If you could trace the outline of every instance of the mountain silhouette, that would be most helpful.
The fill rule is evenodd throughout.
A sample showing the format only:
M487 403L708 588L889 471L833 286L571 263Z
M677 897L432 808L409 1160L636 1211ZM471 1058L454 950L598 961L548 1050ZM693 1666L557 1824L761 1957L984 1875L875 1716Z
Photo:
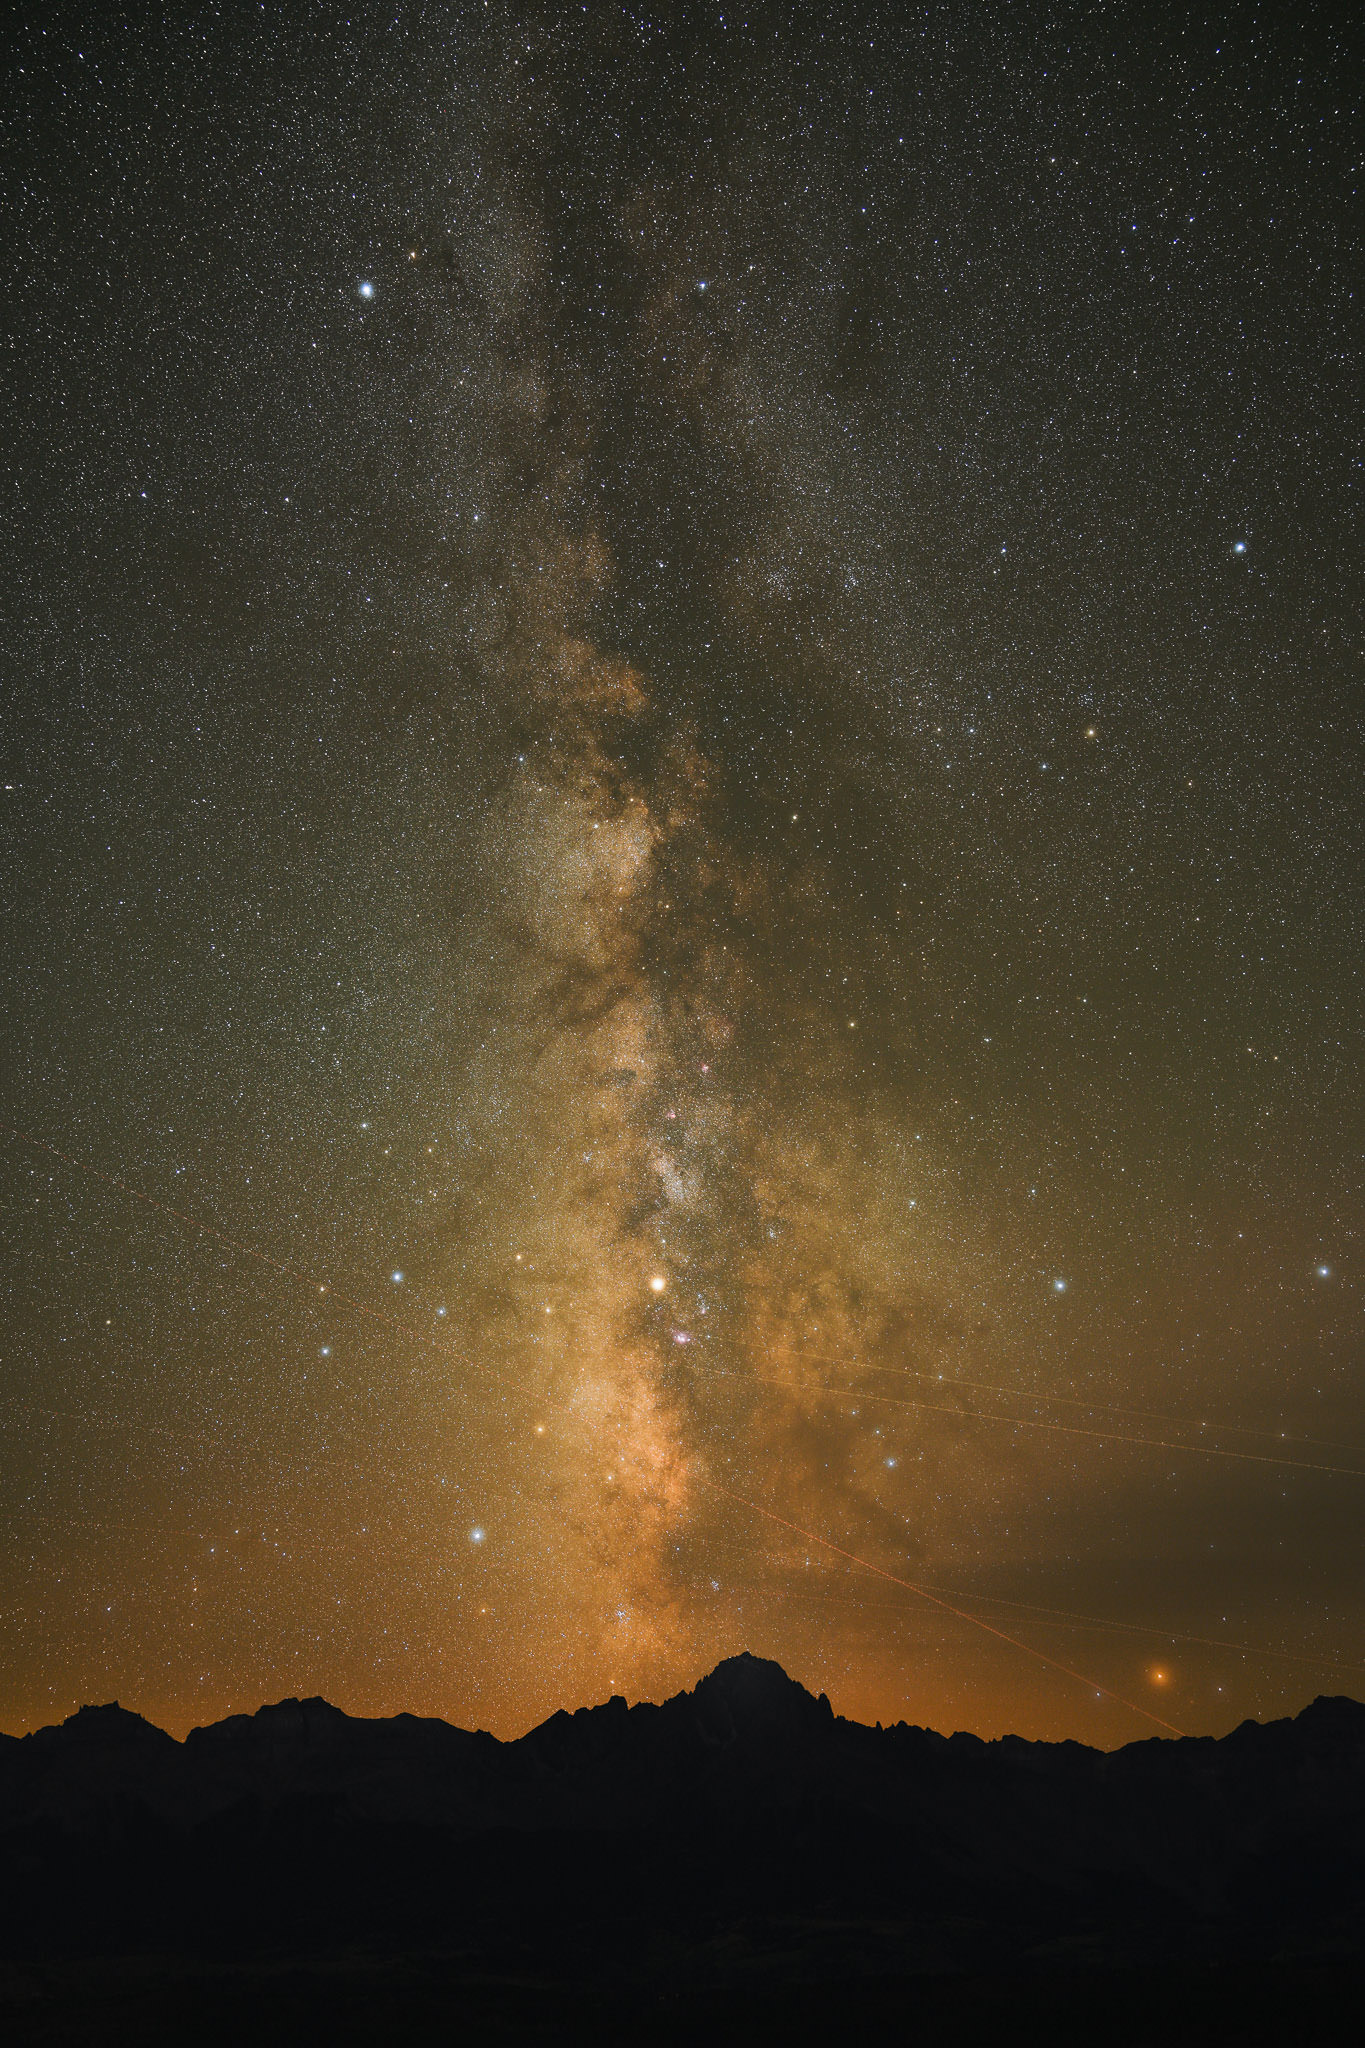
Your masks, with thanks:
M86 1706L61 1725L0 1742L0 1950L13 1969L43 1972L76 1958L177 1958L199 1970L287 1954L438 1955L476 1972L573 1974L576 1983L749 1983L766 1969L772 1981L933 1981L1014 1970L1253 1968L1272 1955L1305 1967L1355 1970L1365 1956L1365 1705L1322 1697L1292 1720L1245 1724L1223 1738L1149 1739L1115 1750L850 1723L768 1661L744 1654L664 1704L609 1702L552 1717L514 1742L407 1715L373 1721L349 1716L320 1699L288 1700L193 1731L180 1743L119 1705Z

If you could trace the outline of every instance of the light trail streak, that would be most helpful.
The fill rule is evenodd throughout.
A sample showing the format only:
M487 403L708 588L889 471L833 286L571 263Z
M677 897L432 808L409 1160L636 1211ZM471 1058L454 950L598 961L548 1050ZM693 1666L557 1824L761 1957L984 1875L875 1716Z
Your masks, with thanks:
M1349 1445L1340 1442L1228 1421L1175 1415L1165 1412L1117 1405L1083 1397L980 1382L953 1375L929 1373L902 1366L879 1365L848 1359L843 1355L802 1351L796 1358L853 1370L912 1377L934 1385L960 1387L1014 1399L1074 1406L1092 1412L1125 1415L1184 1428L1246 1434L1278 1442L1297 1443L1365 1456L1365 1446Z
M381 1323L458 1360L513 1391L520 1391L512 1380L455 1347L451 1340L373 1305L178 1208L0 1118L0 1127L12 1136L233 1251L346 1306L374 1322ZM1096 1440L1365 1479L1365 1471L1207 1445L1176 1443L1034 1418L1004 1416L858 1389L826 1386L822 1391L840 1399L868 1400L1014 1427L1078 1435ZM691 1359L690 1369L772 1385L794 1395L789 1383L761 1374L730 1373ZM798 1354L827 1363L843 1363L830 1354ZM953 1381L959 1385L985 1387L985 1383ZM853 1368L902 1371L906 1368ZM1151 1411L1111 1410L1138 1414ZM1019 1398L1050 1398L1023 1394Z
M1334 1466L1209 1445L1145 1438L1111 1430L1095 1429L1038 1418L1019 1418L850 1387L838 1387L823 1383L817 1391L830 1398L880 1403L920 1411L947 1415L965 1421L982 1421L1020 1428L1081 1436L1107 1444L1119 1444L1268 1465L1278 1468L1365 1479L1365 1469ZM789 1381L759 1374L706 1365L691 1357L687 1369L717 1376L779 1388L795 1401L804 1393Z
M983 1421L1025 1429L1073 1435L1105 1443L1118 1443L1185 1454L1267 1465L1280 1469L1314 1472L1365 1479L1365 1470L1272 1456L1266 1454L1195 1443L1181 1443L1035 1418L1022 1418L869 1392L859 1389L826 1387L821 1390L840 1398L877 1401L920 1411L946 1414L973 1421Z
M1313 1654L1224 1639L1215 1639L1169 1629L1163 1625L1128 1622L1019 1601L1001 1595L973 1593L969 1590L926 1585L926 1591L978 1603L987 1608L1003 1607L1026 1614L1055 1619L1059 1625L1160 1638L1164 1643L1192 1645L1234 1651L1253 1659L1291 1661L1319 1670L1361 1673L1365 1667L1325 1652ZM851 1575L833 1566L820 1568L845 1578Z
M1137 1703L1016 1638L970 1610L956 1606L919 1583L908 1580L876 1564L715 1481L702 1478L700 1483L805 1539L848 1560L861 1569L901 1587L1031 1657L1052 1670L1121 1705L1173 1735L1184 1736L1184 1731Z
M449 1337L411 1323L352 1294L287 1261L278 1258L132 1185L121 1177L101 1170L87 1161L0 1119L0 1130L148 1208L166 1216L203 1237L219 1243L239 1257L257 1261L283 1277L307 1286L322 1298L341 1303L358 1314L424 1344L496 1381L503 1389L525 1397L522 1387L457 1348ZM1147 1709L998 1628L979 1615L959 1607L922 1584L907 1580L711 1480L702 1479L700 1483L850 1562L858 1568L908 1590L946 1612L995 1637L1051 1669L1113 1700L1172 1734L1184 1733ZM838 1399L878 1402L973 1420L1079 1435L1106 1442L1118 1442L1173 1451L1192 1451L1204 1455L1365 1478L1364 1472L1200 1445L1175 1444L1045 1421L994 1415L851 1388L822 1387L821 1392ZM704 1365L694 1358L688 1361L689 1370L772 1386L794 1397L790 1383L762 1375L732 1372ZM36 1404L20 1403L31 1411L57 1417L62 1411L37 1409ZM1124 1624L1100 1623L1104 1626L1123 1628ZM1062 1616L1064 1610L1048 1610Z

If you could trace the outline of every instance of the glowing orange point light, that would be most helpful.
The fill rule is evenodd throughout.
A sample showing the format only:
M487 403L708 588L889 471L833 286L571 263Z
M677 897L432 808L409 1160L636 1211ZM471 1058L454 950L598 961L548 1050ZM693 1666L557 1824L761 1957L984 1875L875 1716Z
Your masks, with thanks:
M649 1281L650 1290L656 1294L660 1294L666 1289L667 1283L665 1276L656 1273Z

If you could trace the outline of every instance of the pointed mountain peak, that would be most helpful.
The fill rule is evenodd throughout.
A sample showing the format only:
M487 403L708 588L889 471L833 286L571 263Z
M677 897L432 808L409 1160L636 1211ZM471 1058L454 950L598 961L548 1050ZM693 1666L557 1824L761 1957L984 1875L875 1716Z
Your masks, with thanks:
M697 1687L720 1687L728 1693L737 1691L753 1696L785 1697L794 1691L810 1696L798 1681L791 1679L780 1664L774 1660L762 1658L746 1650L719 1662Z
M739 1729L753 1726L808 1725L814 1716L827 1720L831 1711L823 1693L818 1700L776 1662L745 1651L724 1660L694 1688L693 1700L709 1715L719 1710Z

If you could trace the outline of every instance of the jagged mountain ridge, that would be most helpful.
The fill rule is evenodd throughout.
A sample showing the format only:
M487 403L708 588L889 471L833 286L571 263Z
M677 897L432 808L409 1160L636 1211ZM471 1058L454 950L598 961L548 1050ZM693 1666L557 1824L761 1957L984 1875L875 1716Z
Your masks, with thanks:
M772 1663L744 1655L663 1705L612 1702L552 1718L513 1742L414 1717L355 1720L322 1700L288 1701L195 1730L181 1743L118 1706L88 1707L59 1726L0 1741L0 1929L15 1950L307 1940L495 1940L512 1923L560 1940L572 1929L721 1927L755 1914L865 1914L991 1950L1075 1938L1214 1949L1273 1941L1365 1949L1365 1708L1350 1699L1320 1699L1293 1720L1243 1726L1225 1737L1143 1740L1116 1751L845 1722Z

